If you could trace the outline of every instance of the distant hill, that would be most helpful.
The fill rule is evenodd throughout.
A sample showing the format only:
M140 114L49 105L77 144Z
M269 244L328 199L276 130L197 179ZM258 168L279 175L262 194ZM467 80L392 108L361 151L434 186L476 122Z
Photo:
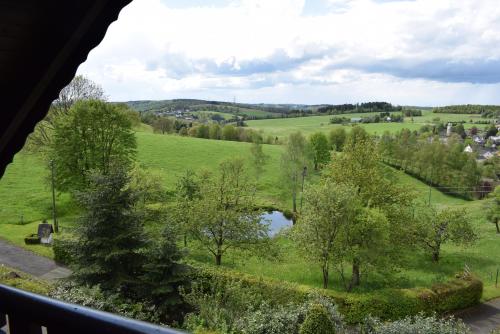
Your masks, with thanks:
M143 113L170 113L178 111L201 112L212 112L228 114L245 118L246 119L261 119L270 118L293 117L314 115L335 114L362 112L387 111L392 112L399 111L410 108L417 109L428 109L417 107L406 107L398 106L385 102L369 102L354 104L343 104L339 105L325 104L312 105L302 104L276 104L260 103L256 104L246 103L238 103L193 99L174 99L170 100L150 100L128 101L126 104L137 111Z
M292 115L305 112L312 112L314 108L313 106L293 104L258 104L236 103L217 101L212 101L192 99L175 99L171 100L151 100L129 101L126 104L137 111L142 112L165 113L179 110L195 112L199 111L210 112L221 112L241 116L245 116L249 119L266 118L274 118Z

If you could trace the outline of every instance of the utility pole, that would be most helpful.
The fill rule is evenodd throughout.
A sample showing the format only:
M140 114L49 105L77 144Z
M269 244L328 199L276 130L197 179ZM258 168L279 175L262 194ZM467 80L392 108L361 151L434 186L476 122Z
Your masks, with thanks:
M54 170L54 162L52 159L50 162L51 171L51 175L52 195L52 209L54 228L55 232L57 233L59 232L59 228L57 219L56 214L56 210L55 191Z
M302 185L300 205L300 212L302 212L303 197L304 185L305 177L307 174L307 166L304 166L302 173Z

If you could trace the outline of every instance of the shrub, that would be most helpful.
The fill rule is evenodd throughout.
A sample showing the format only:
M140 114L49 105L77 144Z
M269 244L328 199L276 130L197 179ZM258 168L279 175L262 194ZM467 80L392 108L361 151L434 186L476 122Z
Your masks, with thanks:
M296 305L290 304L286 306L271 306L265 302L257 310L250 312L237 323L237 331L247 334L257 334L298 333L300 325L304 320L307 308L302 305Z
M57 286L49 295L50 297L62 300L71 303L93 308L99 310L118 314L122 316L155 323L160 323L160 314L154 306L147 303L134 301L121 297L117 294L106 294L97 286L92 287L78 286L67 282Z
M37 234L30 234L24 238L25 244L28 245L40 244L41 241Z
M326 309L323 305L319 304L312 304L307 313L306 317L304 321L300 327L299 334L334 334L336 331L333 322L332 322Z
M401 320L387 323L384 323L377 319L369 318L365 321L364 330L363 332L369 334L412 334L416 333L437 334L467 334L471 333L470 329L460 320L456 320L453 318L441 319L434 316L426 317L421 314L413 317L407 317Z
M58 238L54 239L53 246L54 258L55 262L61 264L65 265L69 265L70 264L72 260L72 256L71 251L73 240L68 237L61 237L63 238Z
M335 304L339 312L349 324L361 323L369 315L385 320L394 320L403 318L410 315L416 315L423 312L429 316L435 312L440 314L455 310L469 307L479 303L482 295L483 285L481 281L473 276L459 276L446 283L437 284L429 289L424 288L404 289L384 289L369 293L358 294L352 293L341 293L330 290L322 290L302 285L270 279L260 278L220 268L207 267L199 265L195 271L193 280L205 284L216 281L222 285L231 282L238 282L242 289L249 291L260 299L265 300L272 306L278 305L299 304L306 302L311 294L315 294Z

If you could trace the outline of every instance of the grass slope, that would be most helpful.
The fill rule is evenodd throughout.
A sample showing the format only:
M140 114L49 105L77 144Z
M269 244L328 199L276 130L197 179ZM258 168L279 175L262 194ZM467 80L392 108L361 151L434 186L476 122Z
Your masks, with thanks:
M426 286L438 281L446 280L466 264L485 281L485 299L500 296L500 290L494 287L494 274L500 263L495 254L498 249L499 236L495 234L494 226L485 222L482 201L469 202L440 193L436 190L431 190L431 203L441 206L462 206L467 208L480 236L479 242L471 248L464 248L448 245L444 246L442 262L435 266L426 254L416 250L408 254L404 254L408 269L393 278L392 285L401 287ZM42 159L32 155L22 153L17 155L0 182L0 237L4 238L24 247L23 236L35 232L39 221L50 216L50 189L44 181L48 171ZM239 156L245 159L249 158L251 145L247 143L220 141L155 134L148 132L138 132L138 161L148 167L160 172L167 188L172 189L177 178L187 169L199 170L204 169L215 170L222 159ZM229 253L223 260L224 265L245 272L315 286L321 286L321 276L317 266L306 261L285 238L280 241L283 248L280 259L264 259L242 254ZM282 146L265 145L263 150L271 157L260 183L259 192L262 201L287 207L291 204L282 193L279 180L279 163ZM421 182L399 171L387 168L394 178L394 182L399 182L416 191L423 200L428 199L429 188ZM75 217L75 210L69 203L67 195L60 195L58 199L61 225L65 227L71 224ZM196 261L211 263L213 259L203 251L192 249L189 258ZM368 283L364 289L372 289L377 287L383 278L369 272ZM29 249L40 254L51 257L52 253L51 248L40 246L25 246ZM332 273L332 289L340 289L340 283L337 274ZM19 225L18 220L21 211L31 224Z

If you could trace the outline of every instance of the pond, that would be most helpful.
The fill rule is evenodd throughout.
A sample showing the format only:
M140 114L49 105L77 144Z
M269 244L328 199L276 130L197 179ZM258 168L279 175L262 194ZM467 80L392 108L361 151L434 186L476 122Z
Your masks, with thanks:
M271 211L273 212L268 212L264 213L261 217L262 217L261 222L268 222L270 223L269 228L269 234L271 237L275 235L281 230L284 228L290 227L293 225L293 221L290 219L286 218L282 212L278 211Z

